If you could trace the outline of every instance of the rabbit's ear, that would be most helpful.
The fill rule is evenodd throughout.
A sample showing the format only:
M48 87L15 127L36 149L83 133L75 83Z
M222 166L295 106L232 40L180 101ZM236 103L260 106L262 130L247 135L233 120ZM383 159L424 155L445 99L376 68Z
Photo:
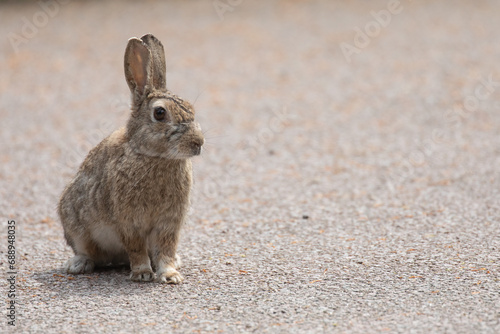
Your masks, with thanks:
M159 89L166 89L166 67L165 54L164 49L162 44L156 37L151 34L147 34L141 37L141 39L148 47L151 52L152 58L152 65L153 69L152 78L154 88Z
M151 84L151 76L152 70L151 53L147 46L138 38L131 38L128 43L125 53L124 61L124 65L126 80L133 96L135 103L144 97L146 91Z

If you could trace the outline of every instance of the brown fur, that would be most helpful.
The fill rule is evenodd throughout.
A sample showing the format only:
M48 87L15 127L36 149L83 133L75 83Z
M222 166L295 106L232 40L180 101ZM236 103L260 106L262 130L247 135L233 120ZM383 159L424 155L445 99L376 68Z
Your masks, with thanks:
M180 229L187 213L192 182L192 167L189 158L200 153L204 140L199 125L194 122L194 109L189 103L174 95L166 89L166 73L163 46L153 35L145 35L141 39L133 38L129 40L125 54L125 76L132 94L132 112L126 127L116 131L91 150L76 175L63 192L58 209L67 242L74 249L75 256L67 262L67 273L78 274L92 271L96 265L126 262L130 263L132 281L149 281L155 278L161 282L180 283L183 279L176 269L181 265L176 252ZM162 106L167 113L165 121L157 121L154 116L154 109Z

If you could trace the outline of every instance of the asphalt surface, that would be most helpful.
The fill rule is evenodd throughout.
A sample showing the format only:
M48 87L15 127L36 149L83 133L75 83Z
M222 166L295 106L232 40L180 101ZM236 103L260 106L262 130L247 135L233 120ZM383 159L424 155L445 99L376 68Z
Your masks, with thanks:
M71 1L44 9L38 2L0 2L0 169L1 255L3 315L10 300L16 301L16 327L10 326L2 315L0 332L37 333L249 333L500 333L500 34L500 4L495 1L375 1L205 1L185 2ZM129 98L123 72L123 55L128 38L151 32L164 42L167 55L167 87L193 104L207 140L202 156L194 159L195 180L190 218L183 231L179 248L185 280L180 286L130 282L128 268L113 268L82 276L66 275L60 268L72 254L55 211L59 195L87 153L98 142L127 121ZM16 297L8 297L7 221L16 221Z

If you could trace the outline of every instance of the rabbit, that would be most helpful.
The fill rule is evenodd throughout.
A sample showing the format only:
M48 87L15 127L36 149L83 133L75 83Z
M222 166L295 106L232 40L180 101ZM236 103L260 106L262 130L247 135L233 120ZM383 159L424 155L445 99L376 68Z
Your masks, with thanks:
M162 43L150 33L138 39L134 37L128 41L124 58L125 77L131 92L131 114L125 127L114 132L89 152L75 176L62 193L58 207L58 212L64 231L65 239L76 255L68 261L65 268L68 274L91 273L96 266L124 263L130 264L132 281L154 281L177 284L184 280L178 270L182 263L176 253L180 230L185 220L190 203L190 191L192 184L192 164L190 158L201 154L204 138L199 124L194 121L194 109L190 103L171 93L166 87L166 74L165 55Z

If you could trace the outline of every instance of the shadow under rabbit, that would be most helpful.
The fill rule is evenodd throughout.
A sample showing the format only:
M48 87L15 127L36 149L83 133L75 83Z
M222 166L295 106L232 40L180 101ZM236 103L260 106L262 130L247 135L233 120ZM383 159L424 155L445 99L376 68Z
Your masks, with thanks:
M112 265L114 266L99 267L95 268L94 272L87 274L75 275L67 274L65 270L61 268L33 273L31 277L42 284L41 290L49 290L57 293L63 298L67 295L88 295L97 292L104 297L111 297L119 295L132 295L144 293L144 289L154 289L161 284L153 283L143 283L133 282L129 280L130 270L129 265Z
M142 294L146 292L161 289L175 289L176 285L164 284L155 281L149 282L134 282L130 280L130 266L126 264L113 265L103 266L96 267L92 273L75 275L67 273L63 267L34 273L30 276L42 285L39 290L48 290L59 293L63 299L65 295L88 295L94 293L108 297L123 295L131 295ZM187 278L180 286L189 285L190 280L197 274L187 271L182 274Z

